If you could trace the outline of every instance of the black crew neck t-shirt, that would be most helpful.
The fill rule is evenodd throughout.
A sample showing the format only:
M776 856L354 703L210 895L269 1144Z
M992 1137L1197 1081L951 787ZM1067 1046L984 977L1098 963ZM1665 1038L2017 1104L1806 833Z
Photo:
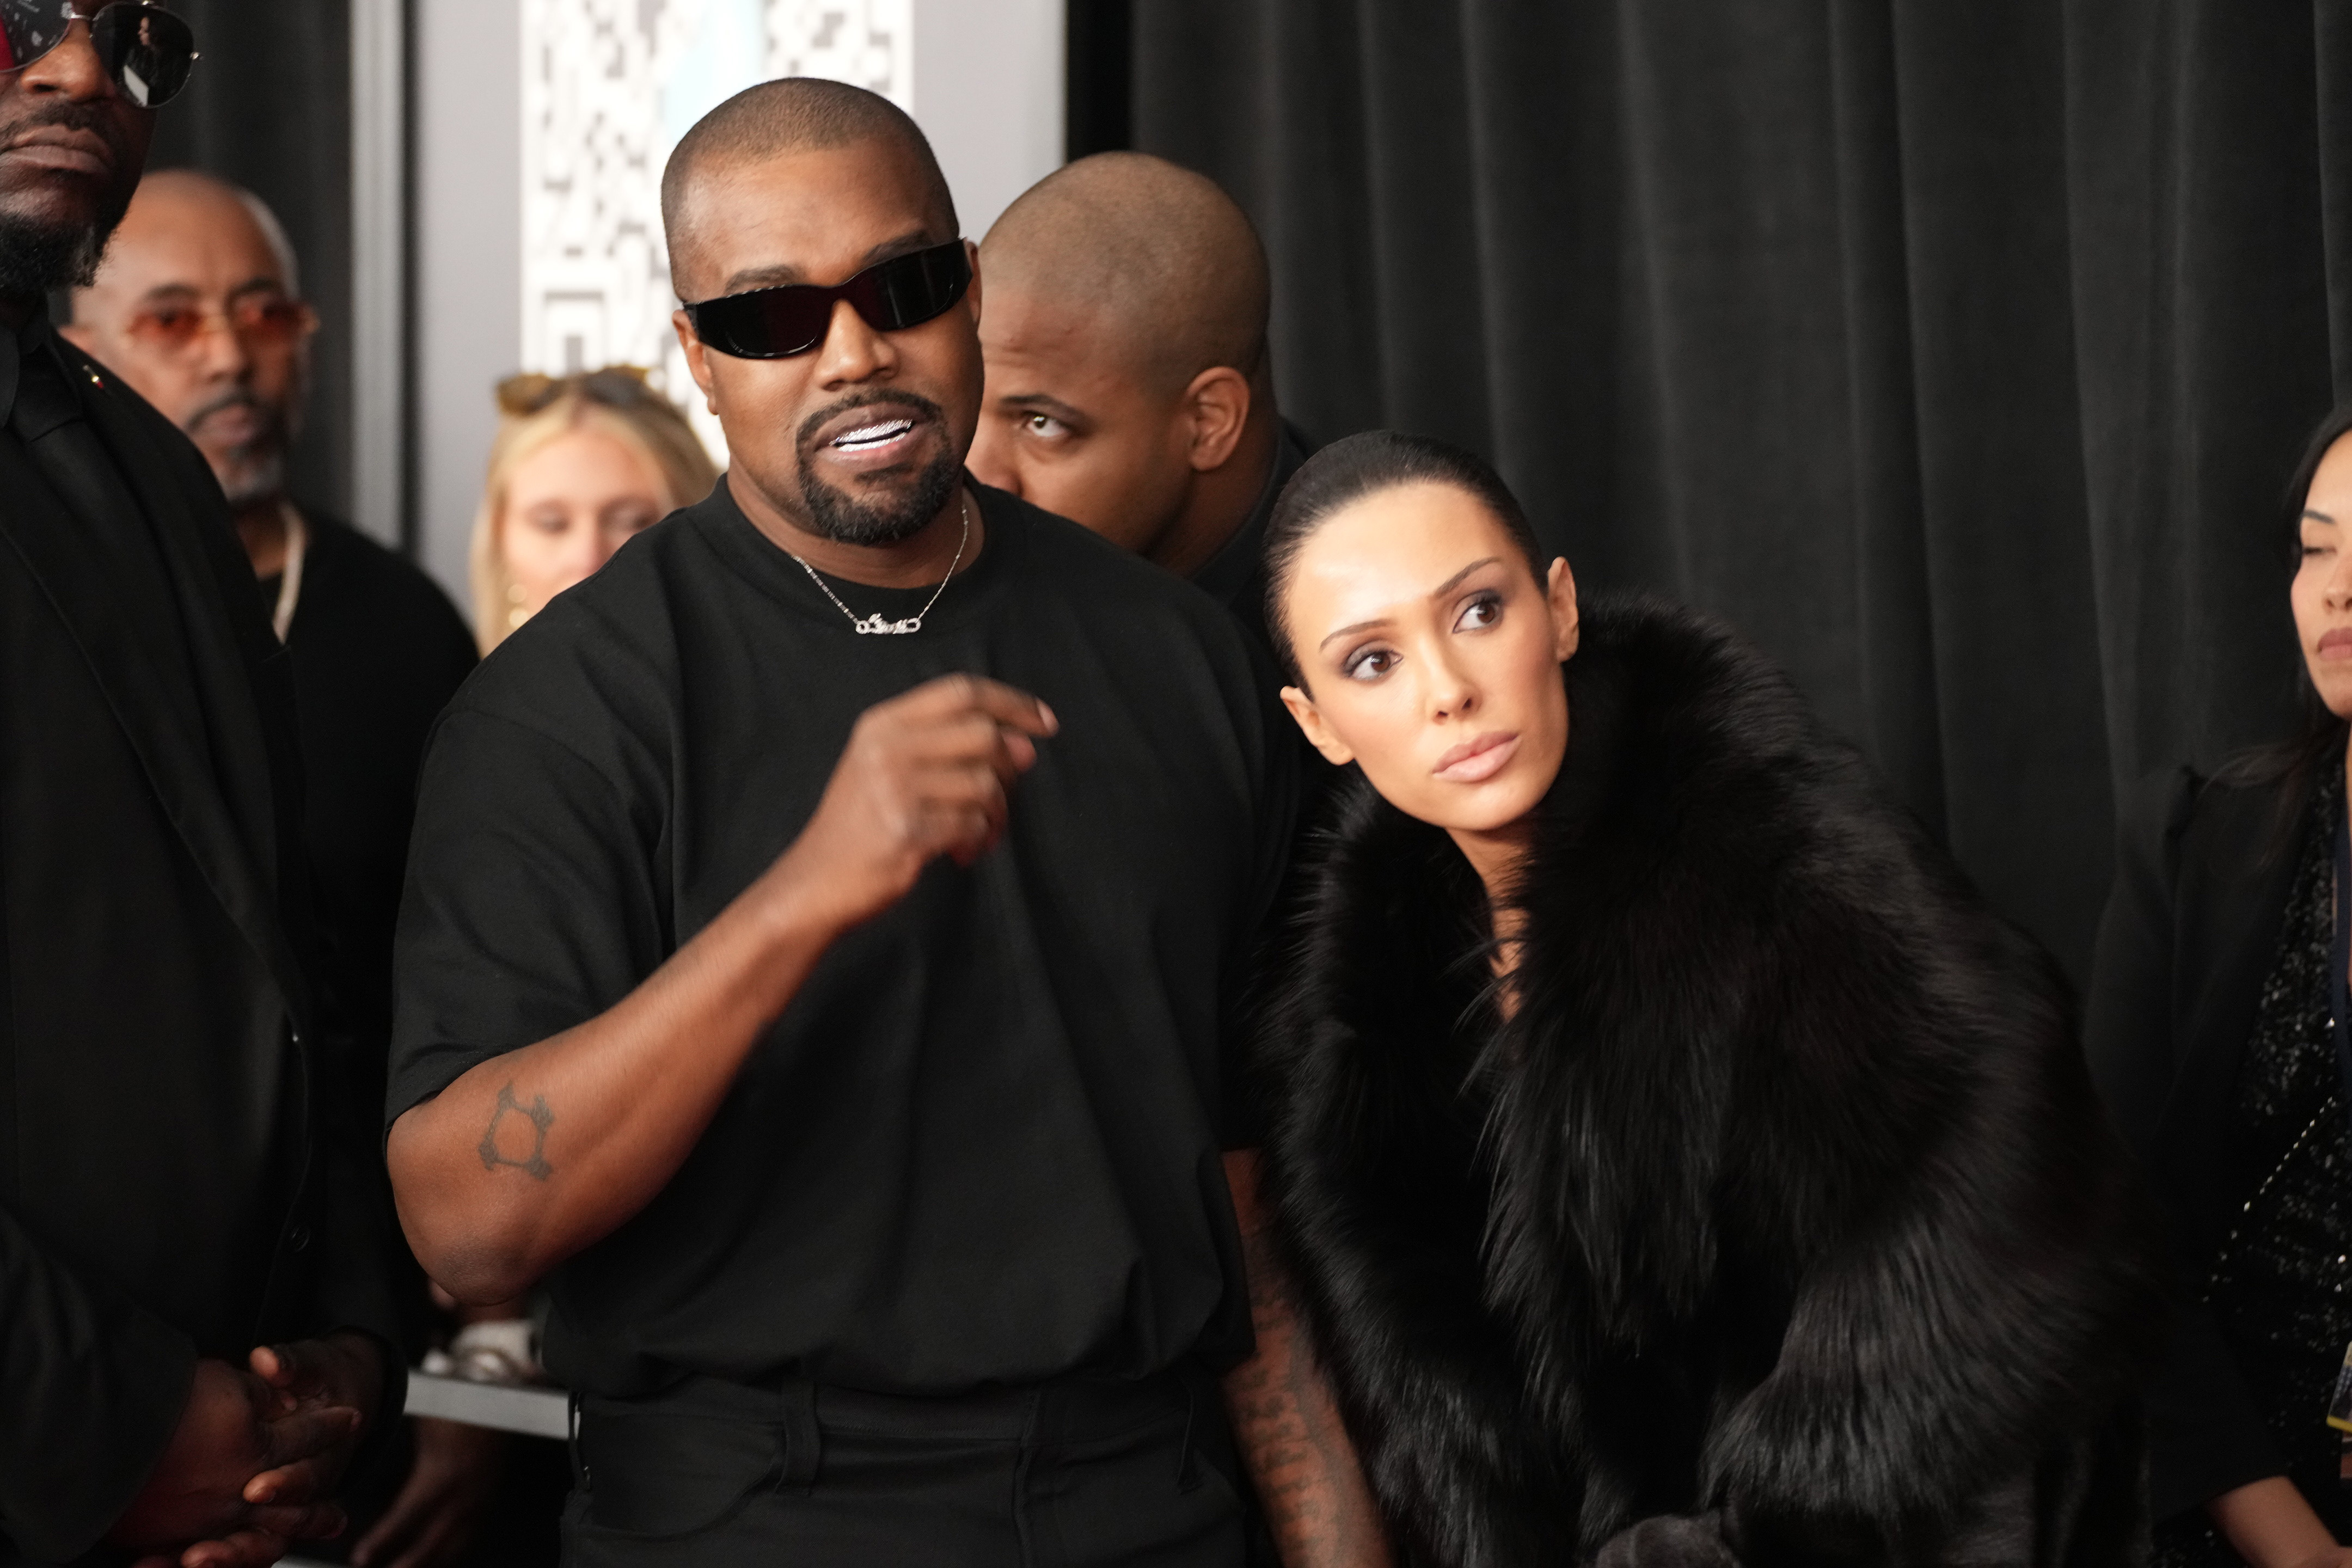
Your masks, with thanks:
M1222 1159L1233 1001L1286 857L1297 781L1270 668L1214 600L1065 521L974 483L984 543L910 636L858 636L797 563L745 519L725 485L641 535L487 658L441 720L425 764L399 933L390 1116L429 1098L478 1062L573 1026L616 1004L765 870L805 825L860 713L937 675L985 673L1046 700L1062 725L1013 791L1005 838L970 870L937 861L901 903L838 941L757 1047L686 1164L644 1212L551 1274L547 1365L575 1389L625 1396L695 1373L751 1382L786 1373L875 1392L941 1394L1085 1371L1145 1376L1195 1351L1216 1364L1247 1353L1249 1324ZM827 580L857 615L914 616L932 595Z

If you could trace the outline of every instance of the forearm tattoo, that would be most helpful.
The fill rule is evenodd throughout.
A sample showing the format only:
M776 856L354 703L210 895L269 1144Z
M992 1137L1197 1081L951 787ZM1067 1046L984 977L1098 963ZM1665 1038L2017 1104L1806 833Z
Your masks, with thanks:
M511 1081L499 1089L497 1104L478 1150L486 1168L493 1171L503 1166L520 1169L534 1180L545 1181L553 1172L544 1155L547 1135L554 1117L543 1096L536 1095L528 1108L517 1101ZM523 1142L520 1122L527 1122L531 1130L527 1155L516 1156ZM507 1123L509 1111L519 1120L517 1124ZM507 1130L507 1141L501 1142L501 1129Z
M1300 1332L1299 1308L1268 1237L1261 1232L1243 1237L1251 1307L1258 1342L1257 1353L1225 1377L1225 1391L1239 1447L1253 1476L1284 1563L1293 1568L1330 1563L1373 1564L1389 1561L1383 1532L1362 1482L1356 1455Z

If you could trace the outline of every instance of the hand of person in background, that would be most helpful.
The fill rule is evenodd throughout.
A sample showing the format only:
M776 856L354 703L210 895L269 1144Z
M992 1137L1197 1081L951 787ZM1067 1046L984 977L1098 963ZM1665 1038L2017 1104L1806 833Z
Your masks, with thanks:
M107 1538L107 1544L142 1555L138 1568L266 1568L298 1541L331 1538L343 1528L343 1511L332 1502L281 1487L276 1499L257 1503L250 1488L264 1475L287 1476L338 1449L346 1453L365 1421L361 1408L320 1401L289 1408L260 1372L206 1358L199 1361L178 1426L147 1482Z
M331 1498L362 1437L373 1429L381 1405L385 1380L384 1352L378 1341L361 1331L345 1330L320 1338L255 1349L250 1357L251 1369L273 1391L275 1418L286 1420L309 1411L353 1410L361 1416L342 1440L286 1465L271 1468L252 1478L244 1495L256 1505Z
M409 1477L383 1515L353 1547L350 1559L356 1568L445 1568L462 1558L475 1540L502 1483L512 1440L506 1434L425 1417L415 1417L415 1457Z

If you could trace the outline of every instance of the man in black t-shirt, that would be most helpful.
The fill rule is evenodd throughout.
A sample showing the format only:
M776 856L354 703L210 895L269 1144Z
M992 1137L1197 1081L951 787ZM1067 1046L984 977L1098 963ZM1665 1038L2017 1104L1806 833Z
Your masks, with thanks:
M688 361L729 437L734 468L714 496L648 530L499 649L445 715L427 761L399 941L389 1154L408 1235L431 1273L463 1299L499 1300L547 1280L549 1369L580 1393L577 1481L565 1536L573 1561L1013 1562L1238 1563L1244 1552L1239 1471L1214 1377L1251 1352L1250 1311L1223 1154L1229 1003L1287 852L1296 765L1263 659L1213 600L1083 531L963 475L981 391L980 288L931 152L904 114L861 89L802 79L757 87L718 109L679 144L663 190Z

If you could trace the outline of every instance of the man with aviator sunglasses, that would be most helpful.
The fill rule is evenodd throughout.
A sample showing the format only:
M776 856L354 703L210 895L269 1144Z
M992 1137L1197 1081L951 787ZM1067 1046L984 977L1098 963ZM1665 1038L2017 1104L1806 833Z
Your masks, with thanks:
M329 1095L334 1072L314 1036L292 720L284 666L211 473L178 430L47 324L46 294L87 282L139 179L157 105L180 89L195 55L186 26L155 5L0 3L0 1564L134 1558L190 1568L256 1568L341 1523L330 1497L358 1443L401 1397L392 1315L355 1145Z
M702 1562L1239 1564L1247 1548L1244 1489L1216 1376L1249 1351L1249 1305L1220 1145L1227 1125L1229 1005L1286 855L1297 776L1268 667L1214 600L1078 527L972 480L962 466L979 416L982 286L929 145L902 111L861 89L801 78L761 85L719 107L678 144L663 185L679 334L698 388L726 428L733 466L713 495L648 529L501 645L444 715L425 766L400 937L388 1152L406 1233L430 1274L463 1300L497 1300L543 1277L554 1302L543 1357L580 1400L566 1555L575 1565Z

